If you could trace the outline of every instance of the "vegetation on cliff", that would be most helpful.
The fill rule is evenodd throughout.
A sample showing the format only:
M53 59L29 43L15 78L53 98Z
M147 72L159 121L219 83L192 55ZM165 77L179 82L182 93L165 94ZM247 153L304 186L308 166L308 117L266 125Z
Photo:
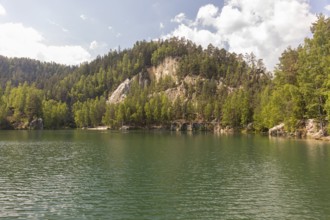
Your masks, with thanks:
M72 67L26 59L0 57L0 128L27 128L29 123L36 118L43 118L45 128L80 127L92 127L103 125L115 128L124 125L144 126L165 125L177 120L207 122L217 122L223 126L236 127L245 127L252 122L257 130L266 130L284 121L287 130L295 130L301 120L311 118L319 120L323 126L330 116L330 99L328 89L330 81L330 20L321 15L316 23L311 26L313 37L305 40L304 44L295 49L289 48L283 53L273 75L267 71L261 60L257 60L253 54L236 54L210 45L204 49L188 40L175 38L149 42L143 41L137 42L132 48L121 51L110 51L107 55L98 57L90 63L84 63L77 67ZM127 85L124 93L120 93L124 98L119 103L107 100L124 80ZM172 64L172 69L167 67Z

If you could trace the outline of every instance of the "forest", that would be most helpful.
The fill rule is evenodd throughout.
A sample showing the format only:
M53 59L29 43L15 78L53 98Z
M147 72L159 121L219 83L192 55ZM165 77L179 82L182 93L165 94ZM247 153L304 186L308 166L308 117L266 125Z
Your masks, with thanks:
M304 119L316 119L326 131L330 112L330 19L320 14L318 20L311 27L312 35L296 48L289 47L283 52L275 69L272 73L266 69L261 59L257 59L254 54L236 54L210 45L205 49L188 40L175 38L150 42L138 41L131 49L113 50L103 56L99 56L93 61L76 66L68 66L22 58L7 58L0 55L0 129L29 129L30 122L41 117L45 129L82 128L105 126L115 129L125 125L147 128L154 126L167 126L174 121L187 121L214 122L234 128L243 129L252 123L255 131L265 131L283 122L287 131L295 131ZM177 64L176 75L163 77L158 80L149 77L151 69L163 64L166 59L173 59ZM108 99L121 83L127 79L131 82L129 90L122 101L117 103L110 103ZM177 91L175 100L169 95L170 91ZM138 76L144 76L145 83L141 83Z

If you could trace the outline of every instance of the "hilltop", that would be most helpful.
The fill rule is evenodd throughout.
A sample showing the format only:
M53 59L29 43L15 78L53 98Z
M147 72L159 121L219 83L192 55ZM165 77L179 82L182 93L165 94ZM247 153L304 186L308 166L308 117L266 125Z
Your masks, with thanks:
M206 49L187 40L175 38L150 42L139 41L130 49L110 51L107 55L97 57L94 61L76 66L67 66L26 59L0 57L1 100L0 115L0 128L22 129L33 128L37 118L41 118L43 127L50 129L69 127L89 127L106 126L112 128L119 128L123 126L146 128L158 127L178 129L177 127L187 126L193 129L213 129L228 128L253 129L264 131L284 122L283 133L291 133L298 130L303 132L306 120L313 119L325 135L329 109L328 86L329 76L329 19L322 16L312 26L313 37L305 40L304 44L295 49L289 48L283 53L273 75L267 71L261 60L257 60L253 54L237 54L209 45Z
M43 117L45 128L57 128L65 126L78 127L93 127L101 125L107 125L115 128L123 124L145 127L159 125L167 125L172 121L178 120L201 121L219 121L221 116L221 109L227 96L236 94L243 95L252 100L256 91L260 91L270 81L270 76L266 71L261 61L257 61L253 55L243 57L209 45L207 49L203 48L183 39L173 38L165 41L149 42L144 41L136 43L133 48L121 51L111 51L103 57L98 57L92 62L82 64L78 67L69 67L52 63L43 63L35 60L1 57L1 80L3 88L2 99L6 106L2 111L2 124L14 128L27 128L32 120ZM233 125L247 124L252 121L252 102L247 100L245 121L237 120Z

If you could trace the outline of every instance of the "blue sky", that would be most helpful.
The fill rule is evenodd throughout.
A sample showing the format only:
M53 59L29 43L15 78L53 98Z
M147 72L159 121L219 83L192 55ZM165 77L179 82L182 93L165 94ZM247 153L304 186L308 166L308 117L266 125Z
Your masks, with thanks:
M330 16L330 0L225 0L212 0L171 0L157 1L149 0L131 1L127 0L115 1L60 0L53 1L44 0L0 0L0 54L11 57L28 57L45 61L53 61L68 64L78 64L82 62L91 60L98 55L103 55L111 49L132 47L137 40L151 40L175 36L184 37L204 46L210 43L236 53L247 53L254 52L258 58L263 58L267 67L272 70L278 61L278 57L285 48L290 45L294 47L302 43L305 37L310 36L309 29L310 25L316 18L316 14L321 13Z

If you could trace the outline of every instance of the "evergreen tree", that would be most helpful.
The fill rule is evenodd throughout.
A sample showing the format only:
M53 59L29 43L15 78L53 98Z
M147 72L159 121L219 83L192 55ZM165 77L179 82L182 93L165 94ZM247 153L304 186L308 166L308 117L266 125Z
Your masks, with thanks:
M306 38L304 46L299 52L299 57L298 84L304 99L306 111L305 116L307 118L316 118L320 120L322 125L326 115L324 107L326 100L326 96L327 88L326 83L328 78L330 63L330 19L325 17L324 15L320 15L317 22L313 23L311 30L313 34L313 38Z

